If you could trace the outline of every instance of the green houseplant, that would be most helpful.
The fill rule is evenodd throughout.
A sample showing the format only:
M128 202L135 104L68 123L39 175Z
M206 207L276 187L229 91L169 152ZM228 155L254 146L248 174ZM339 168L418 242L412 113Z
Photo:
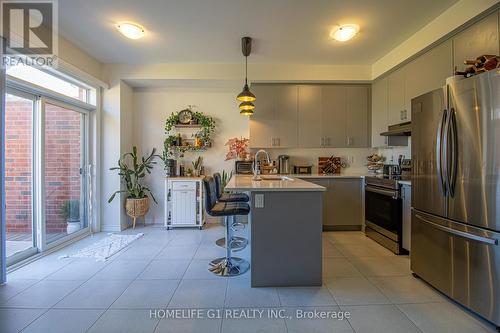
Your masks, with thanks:
M183 158L185 153L189 151L203 151L212 145L213 135L215 132L216 125L215 120L211 117L206 115L201 112L192 112L193 122L200 128L197 132L192 134L192 137L200 141L200 144L180 145L176 144L177 138L175 131L175 127L179 124L179 112L174 112L165 120L165 133L167 136L164 141L164 149L162 159L165 161L172 158Z
M221 191L224 192L226 186L233 174L233 171L229 171L231 172L229 173L224 170L223 169L221 176Z
M139 158L137 154L137 149L135 145L131 152L124 154L118 161L118 166L116 167L110 168L110 170L117 170L126 189L124 190L118 190L113 193L107 202L111 203L118 193L127 193L126 206L126 211L129 216L133 218L133 227L135 228L136 218L145 216L149 209L149 195L156 204L157 202L150 189L142 183L143 178L150 173L156 163L155 158L159 157L156 153L155 147L150 154Z
M70 234L75 232L81 229L80 218L80 200L71 199L73 200L68 200L62 203L60 207L60 216L66 220L67 224L67 233Z
M200 176L201 174L202 165L203 161L203 157L201 156L199 156L196 160L192 162L193 168L194 177L195 176Z

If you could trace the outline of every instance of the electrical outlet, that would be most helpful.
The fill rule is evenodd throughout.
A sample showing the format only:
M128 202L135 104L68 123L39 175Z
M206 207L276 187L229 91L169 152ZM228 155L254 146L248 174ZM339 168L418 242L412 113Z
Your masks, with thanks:
M255 194L255 200L254 207L257 208L264 208L264 194Z

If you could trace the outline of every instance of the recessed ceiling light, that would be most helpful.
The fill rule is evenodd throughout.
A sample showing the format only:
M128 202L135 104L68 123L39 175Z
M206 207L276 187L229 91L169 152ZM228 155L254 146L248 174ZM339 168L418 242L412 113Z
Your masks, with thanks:
M117 25L117 29L126 37L134 40L142 38L145 34L145 30L141 25L133 23L127 22L123 22L118 24Z
M342 42L347 41L353 38L359 31L359 26L355 24L347 24L336 27L330 34L330 36L334 39Z

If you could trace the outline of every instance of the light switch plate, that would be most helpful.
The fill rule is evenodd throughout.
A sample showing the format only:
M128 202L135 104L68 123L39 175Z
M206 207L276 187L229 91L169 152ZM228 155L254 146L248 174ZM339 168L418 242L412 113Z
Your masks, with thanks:
M255 194L255 202L254 204L255 208L264 208L264 194Z

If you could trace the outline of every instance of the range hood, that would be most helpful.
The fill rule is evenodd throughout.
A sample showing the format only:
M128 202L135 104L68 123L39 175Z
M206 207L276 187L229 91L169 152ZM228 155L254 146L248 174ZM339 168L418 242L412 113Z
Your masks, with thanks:
M382 136L411 136L411 122L403 122L405 123L394 124L396 125L391 125L388 127L388 131L379 134Z

